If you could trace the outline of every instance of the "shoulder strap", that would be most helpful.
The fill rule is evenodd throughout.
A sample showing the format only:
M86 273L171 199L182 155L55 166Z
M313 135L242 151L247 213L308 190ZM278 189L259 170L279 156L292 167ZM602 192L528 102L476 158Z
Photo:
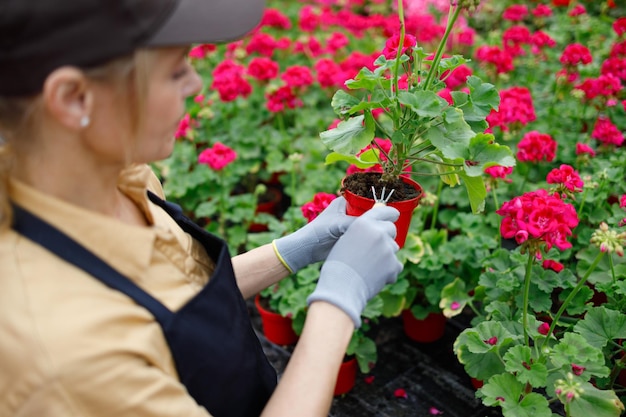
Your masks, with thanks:
M59 257L83 270L113 289L120 291L130 297L138 304L149 310L159 323L163 326L170 320L172 314L165 306L126 277L110 266L90 251L54 227L30 212L18 206L13 203L14 217L13 229L26 237L42 246Z

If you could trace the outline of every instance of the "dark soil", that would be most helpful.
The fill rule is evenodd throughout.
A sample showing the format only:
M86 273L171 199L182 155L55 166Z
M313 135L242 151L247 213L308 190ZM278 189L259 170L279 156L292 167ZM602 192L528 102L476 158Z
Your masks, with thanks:
M410 185L397 178L392 182L385 182L381 181L381 173L368 172L366 173L357 173L351 174L344 178L341 191L347 190L356 195L367 198L375 198L372 194L372 186L374 187L377 197L381 197L383 187L385 187L385 196L389 195L390 191L395 190L388 202L403 201L418 197L420 194Z

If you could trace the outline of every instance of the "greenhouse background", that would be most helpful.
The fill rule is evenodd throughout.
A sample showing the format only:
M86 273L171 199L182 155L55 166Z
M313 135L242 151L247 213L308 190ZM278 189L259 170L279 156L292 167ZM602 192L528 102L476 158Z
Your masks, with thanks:
M412 165L402 173L421 183L424 193L412 216L406 242L398 254L405 267L401 275L368 304L346 354L354 359L355 382L336 395L330 415L415 416L623 416L626 393L626 263L623 256L626 239L626 90L626 4L621 0L457 0L406 0L400 8L394 0L269 1L261 25L244 39L224 45L197 45L188 54L204 80L203 92L189 101L172 157L154 166L162 178L167 196L203 227L226 238L233 254L252 249L305 225L341 193L341 181L348 173L382 170L380 164L359 165L372 152L385 155L392 143L381 134L394 116L387 108L363 105L376 95L361 94L358 87L386 86L380 103L390 103L400 91L428 90L432 106L401 104L419 122L423 141L452 143L434 163L419 169ZM282 371L306 317L306 297L314 288L321 266L313 264L258 295L269 308L288 320L294 339L275 343L266 336L257 305L249 299L250 311L273 365ZM376 122L372 140L354 158L331 162L323 131L347 135L344 123L359 110ZM429 318L442 325L435 336L422 341L408 330L408 321ZM495 145L507 164L489 163ZM381 78L391 79L398 67L403 71L396 83L386 84ZM456 137L481 144L466 148L455 142ZM463 117L454 123L449 108L458 108ZM355 100L350 111L341 100L350 94ZM480 204L474 205L473 191L483 195ZM425 75L436 65L435 80Z

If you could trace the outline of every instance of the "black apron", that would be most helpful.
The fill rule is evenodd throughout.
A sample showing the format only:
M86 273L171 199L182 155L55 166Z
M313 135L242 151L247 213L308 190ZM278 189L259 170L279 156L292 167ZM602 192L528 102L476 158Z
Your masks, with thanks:
M180 380L194 399L216 417L250 417L259 415L275 388L277 379L275 371L268 361L252 328L246 304L236 284L230 256L227 246L222 240L208 233L184 216L179 206L162 200L148 191L150 199L165 210L182 228L205 247L207 253L216 263L214 272L206 286L193 298L177 312L171 312L161 303L85 248L55 228L26 210L14 205L14 229L68 262L84 270L113 289L119 290L150 311L160 325L173 356Z

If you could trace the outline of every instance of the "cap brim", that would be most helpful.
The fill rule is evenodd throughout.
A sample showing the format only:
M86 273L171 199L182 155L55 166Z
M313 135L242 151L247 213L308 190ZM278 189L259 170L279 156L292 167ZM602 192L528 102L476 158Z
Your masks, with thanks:
M147 42L147 46L163 46L184 45L196 43L221 43L238 39L246 35L258 25L262 17L265 5L265 0L180 0L167 21Z

